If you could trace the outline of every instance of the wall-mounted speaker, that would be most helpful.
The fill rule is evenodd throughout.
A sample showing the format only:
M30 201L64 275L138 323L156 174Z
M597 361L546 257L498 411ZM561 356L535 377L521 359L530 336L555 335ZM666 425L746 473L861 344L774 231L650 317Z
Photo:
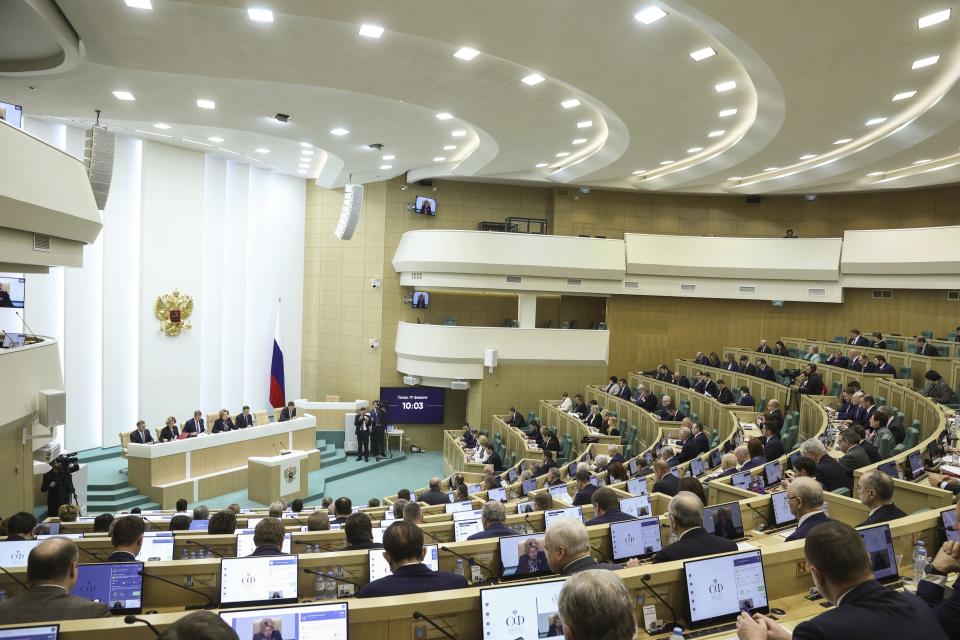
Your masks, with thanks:
M350 240L359 224L363 199L364 186L360 184L355 184L349 183L345 185L344 199L339 220L334 232L335 236L339 239L344 240Z
M39 391L39 423L44 426L49 428L64 425L66 420L66 398L64 390L50 389Z
M85 131L84 165L99 211L104 209L108 198L111 182L115 148L115 135L104 127L94 126Z

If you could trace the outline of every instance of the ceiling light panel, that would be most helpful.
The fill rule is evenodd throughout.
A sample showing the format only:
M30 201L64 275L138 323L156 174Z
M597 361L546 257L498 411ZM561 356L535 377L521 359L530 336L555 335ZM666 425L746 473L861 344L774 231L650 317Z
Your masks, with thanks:
M343 136L349 134L349 130L342 128L339 127L331 130L330 131L331 134L337 136Z
M390 161L395 159L395 155L392 154L382 155L382 160L386 161Z
M263 8L248 8L248 16L251 21L267 23L272 23L274 20L274 16L271 10Z
M672 160L668 160L658 163L662 166L667 166L672 164L675 162Z
M138 9L151 10L153 9L151 0L125 0L125 4L129 7Z
M885 117L874 117L865 122L865 126L874 126L883 123L888 119Z
M910 91L906 91L898 93L892 98L892 101L899 101L911 98L917 94L917 90L912 90Z
M586 138L577 138L573 140L571 144L578 145L586 143L589 140Z
M922 17L918 19L918 28L922 29L941 23L951 18L951 9L948 8Z
M134 101L135 97L129 91L120 90L112 92L115 98L122 101Z
M724 118L731 117L737 114L738 110L737 108L730 108L722 110L718 114L720 118Z
M534 86L539 84L545 81L545 77L537 73L533 73L521 79L521 81L525 84L529 86Z
M213 136L211 137L207 137L208 141L215 143L220 143L224 142L224 139L220 137Z
M306 156L312 156L314 155L314 151L310 149L305 149L301 150L301 155Z
M561 106L565 109L575 108L581 105L581 101L575 97L571 99L565 100L561 102Z
M581 121L576 124L577 128L582 129L586 128L590 128L593 126L593 122L589 120L584 120L586 121Z
M442 156L438 156L433 158L433 162L442 162L446 160L446 158Z
M392 165L386 164L380 166L380 170L387 170L392 169Z
M172 126L168 124L164 123L156 123L152 126L155 128L163 130L167 130L172 128Z
M634 19L644 24L648 25L654 23L667 16L668 14L659 7L655 6L650 6L640 11L634 15Z
M313 146L311 143L307 142L300 142L300 146L304 148L312 148Z
M542 162L540 163L538 163L534 166L537 168L544 168L548 166L548 163Z
M641 170L636 170L632 172L632 175L641 175L647 172L646 171L645 169L639 169Z
M703 150L703 147L692 147L687 150L687 153L697 153Z
M213 100L205 99L197 99L196 104L198 108L204 109L211 110L215 109L215 103Z
M936 64L939 60L940 56L939 55L935 55L920 59L913 62L912 67L914 70L931 66Z
M563 151L565 152L560 152L556 154L556 157L561 158L566 157L570 155L570 152Z
M443 121L452 119L454 117L452 114L445 112L440 112L435 115L435 117L439 120Z
M262 154L266 154L270 153L270 149L264 148L260 147L262 148L257 148L256 147L255 152Z
M461 137L465 137L466 135L466 131L464 130L455 130L451 132L452 137L458 138Z
M817 155L815 154L807 154L800 156L799 160L803 161L813 159L817 157Z
M444 151L451 151L456 150L457 146L455 145L445 145L443 148Z
M714 130L710 132L709 131L708 136L710 138L714 138L722 136L725 134L725 130Z
M730 80L719 83L715 85L715 90L719 93L731 91L737 87L737 83L733 80Z
M384 28L376 25L363 24L359 31L359 35L367 38L378 39L384 34Z
M832 144L836 145L839 145L846 144L852 141L852 138L842 138L837 140Z
M689 55L693 60L698 62L716 55L716 51L711 47L706 47L692 52Z
M474 59L480 52L469 47L462 47L453 54L456 58L466 61L470 61Z

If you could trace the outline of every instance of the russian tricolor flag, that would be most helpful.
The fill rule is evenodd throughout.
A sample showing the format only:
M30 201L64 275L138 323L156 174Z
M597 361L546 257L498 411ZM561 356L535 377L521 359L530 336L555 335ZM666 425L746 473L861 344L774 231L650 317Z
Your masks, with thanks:
M285 389L283 355L280 342L279 308L278 310L272 353L269 400L272 407L277 408L285 406Z

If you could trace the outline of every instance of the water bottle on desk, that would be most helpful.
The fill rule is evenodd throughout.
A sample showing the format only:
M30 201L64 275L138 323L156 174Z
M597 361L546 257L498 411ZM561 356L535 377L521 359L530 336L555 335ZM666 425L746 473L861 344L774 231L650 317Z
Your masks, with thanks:
M912 562L913 560L913 579L915 584L921 580L925 574L925 568L928 561L924 542L922 540L918 540L914 545Z
M464 575L464 564L463 559L457 558L455 568L456 566L455 573L462 576Z
M675 627L669 639L670 640L684 640L684 636L680 627Z
M325 595L325 599L329 600L333 600L337 599L337 591L336 582L333 576L333 570L327 572Z
M322 572L317 572L314 576L314 600L319 601L325 599L325 594L326 582Z

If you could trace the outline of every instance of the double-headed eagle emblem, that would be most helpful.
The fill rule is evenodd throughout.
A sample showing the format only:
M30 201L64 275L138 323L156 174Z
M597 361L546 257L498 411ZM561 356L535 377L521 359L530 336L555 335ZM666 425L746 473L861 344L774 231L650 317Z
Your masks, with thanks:
M162 332L169 336L179 336L184 329L192 329L191 324L187 321L192 314L194 305L192 297L181 293L176 289L171 293L157 297L155 305L155 314L160 323Z

